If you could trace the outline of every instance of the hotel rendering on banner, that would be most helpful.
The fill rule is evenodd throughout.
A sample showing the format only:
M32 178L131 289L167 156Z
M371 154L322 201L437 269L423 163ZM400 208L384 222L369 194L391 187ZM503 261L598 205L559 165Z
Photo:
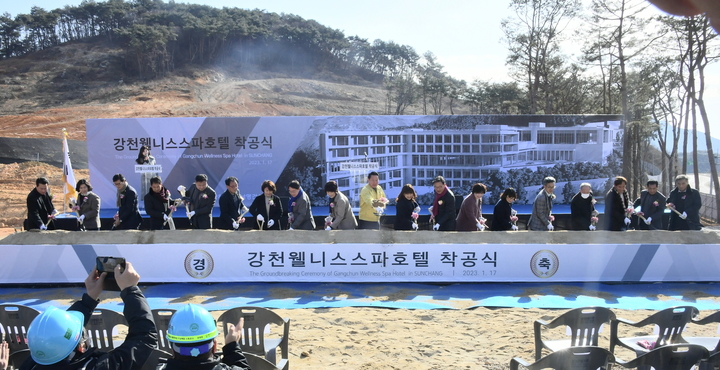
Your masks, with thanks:
M236 176L241 180L240 189L247 200L261 193L260 184L265 180L274 180L282 190L290 180L299 179L306 190L321 189L325 181L336 180L340 190L353 199L357 198L369 171L380 172L380 182L389 198L395 198L405 183L413 184L420 194L430 190L429 181L437 175L443 175L451 188L465 186L486 178L493 172L577 162L590 162L605 166L608 156L622 148L622 132L621 117L616 115L583 116L579 115L469 115L465 116L383 116L152 118L90 119L86 121L89 166L95 192L101 196L103 207L114 208L116 191L111 180L114 173L122 173L137 190L143 189L141 182L149 180L148 172L157 173L169 189L191 184L196 174L207 173L210 187L223 191L226 176ZM136 166L139 148L144 145L149 146L156 161L154 167ZM598 182L596 173L579 174ZM324 193L319 191L310 197L325 197Z

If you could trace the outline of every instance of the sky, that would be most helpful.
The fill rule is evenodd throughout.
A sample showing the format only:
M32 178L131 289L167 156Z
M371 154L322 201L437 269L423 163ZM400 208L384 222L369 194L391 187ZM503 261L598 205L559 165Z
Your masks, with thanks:
M511 17L513 13L508 7L509 1L467 0L455 0L451 2L443 2L435 0L373 0L357 1L319 0L198 0L194 1L175 1L204 4L216 7L235 7L253 9L263 9L271 12L296 14L306 19L313 19L326 26L342 30L346 36L357 36L370 40L380 39L414 47L419 55L431 50L451 76L471 82L476 79L494 82L510 81L506 59L508 52L503 32L500 26L502 19ZM713 136L720 137L720 93L720 62L708 67L706 79L706 98ZM29 13L31 6L39 6L48 10L71 5L79 5L82 0L30 0L26 2L4 2L1 12L8 12L14 16L20 13ZM563 51L567 54L578 54L582 40L568 40L563 45ZM652 15L659 15L663 12L650 5L647 12ZM572 27L582 27L582 22L575 22ZM581 0L586 8L591 0ZM568 34L574 34L577 29L569 29Z

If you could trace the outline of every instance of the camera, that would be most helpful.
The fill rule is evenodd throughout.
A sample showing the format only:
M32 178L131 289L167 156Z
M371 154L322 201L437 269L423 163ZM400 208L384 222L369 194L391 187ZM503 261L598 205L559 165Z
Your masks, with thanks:
M126 263L125 258L119 257L100 256L96 258L96 267L99 274L106 272L107 274L103 284L103 290L112 291L121 291L115 279L114 272L116 266L120 265L121 269L121 273L125 271Z

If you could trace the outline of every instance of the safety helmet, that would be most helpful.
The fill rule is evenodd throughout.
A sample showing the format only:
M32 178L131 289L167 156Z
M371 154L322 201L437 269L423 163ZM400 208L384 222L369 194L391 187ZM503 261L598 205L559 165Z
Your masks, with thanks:
M75 311L67 311L51 306L35 318L29 326L27 336L28 344L31 356L34 361L41 365L50 365L58 362L69 356L78 345L82 339L84 316L81 312Z
M173 349L177 352L183 355L196 356L211 349L213 344L212 341L218 334L217 325L215 320L207 310L200 306L192 304L188 304L175 312L170 320L166 336L169 342L173 343ZM201 346L192 346L199 343L206 343Z

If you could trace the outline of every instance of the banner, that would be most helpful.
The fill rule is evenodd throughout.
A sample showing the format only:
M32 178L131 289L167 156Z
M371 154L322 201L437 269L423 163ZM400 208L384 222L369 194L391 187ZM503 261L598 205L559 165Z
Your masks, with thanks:
M579 244L556 245L532 244L284 244L155 244L151 246L139 244L51 245L2 245L3 257L0 261L0 284L61 283L81 283L94 266L96 256L123 257L134 264L144 283L183 282L434 282L703 282L720 281L720 248L716 245L626 244L619 245Z
M314 205L328 204L323 187L326 181L336 181L340 191L356 202L370 170L379 172L380 183L389 199L395 199L404 184L412 184L420 195L432 193L431 180L438 175L444 176L449 187L463 195L467 195L472 184L485 181L494 185L495 197L506 187L512 186L519 190L518 205L533 201L545 174L567 179L568 183L558 183L558 203L565 203L566 194L574 195L583 181L591 182L594 188L603 188L620 162L622 146L622 117L614 115L518 116L478 115L474 116L346 116L324 117L242 117L89 119L86 123L90 175L96 192L102 199L102 207L113 208L116 190L111 181L114 174L122 173L137 191L148 187L141 184L143 176L135 167L141 145L149 146L167 189L176 189L180 184L189 187L197 174L207 174L210 186L220 193L225 191L224 178L235 175L240 181L240 192L250 201L261 192L261 183L267 179L276 182L279 195L286 195L287 183L298 179Z
M62 129L63 135L63 173L62 177L64 198L63 208L69 203L71 199L77 200L78 196L75 187L77 183L76 182L69 155L69 152L67 140L68 134L66 129Z

